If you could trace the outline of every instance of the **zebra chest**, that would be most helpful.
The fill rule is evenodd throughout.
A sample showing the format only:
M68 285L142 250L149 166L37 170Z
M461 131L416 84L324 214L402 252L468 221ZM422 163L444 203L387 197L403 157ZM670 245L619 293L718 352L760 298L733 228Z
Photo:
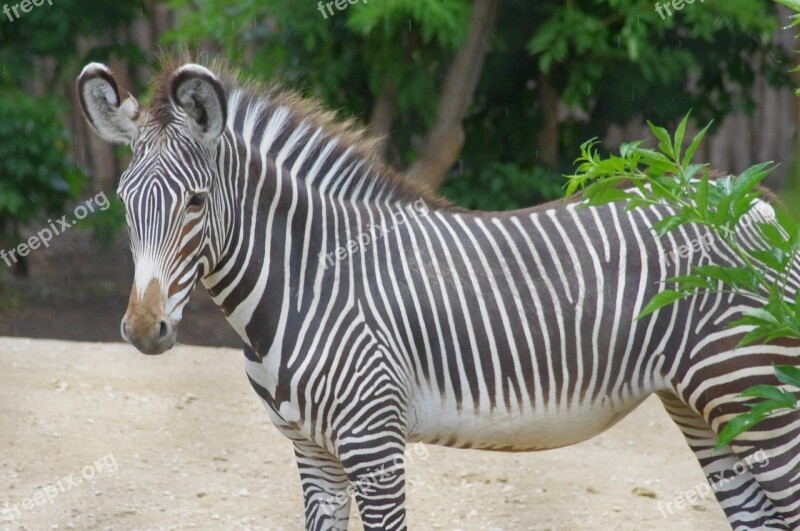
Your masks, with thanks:
M333 450L331 434L319 426L320 404L305 395L306 386L301 383L306 375L302 374L279 373L277 366L270 365L269 358L258 360L247 358L245 362L245 369L251 385L262 401L272 422L282 434L292 439L302 438L314 442L329 451Z
M261 361L247 357L245 361L245 370L252 387L261 399L272 421L278 429L286 435L299 433L303 432L300 406L297 400L292 398L294 394L290 392L287 383L279 381L277 367L271 367L267 360Z

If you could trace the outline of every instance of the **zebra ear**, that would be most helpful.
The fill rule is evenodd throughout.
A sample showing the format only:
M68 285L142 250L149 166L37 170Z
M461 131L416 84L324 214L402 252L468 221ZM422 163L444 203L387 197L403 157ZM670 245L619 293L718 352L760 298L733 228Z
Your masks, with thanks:
M132 145L139 135L139 129L137 123L140 113L140 107L138 101L132 96L121 102L119 90L112 71L105 65L98 63L90 63L83 70L77 80L77 92L83 112L88 122L98 133L101 137L111 142Z
M186 64L178 69L173 76L171 84L171 96L175 105L184 111L190 118L189 125L192 132L199 140L209 146L213 146L226 128L227 116L227 103L224 90L220 82L212 72L204 67L196 64Z

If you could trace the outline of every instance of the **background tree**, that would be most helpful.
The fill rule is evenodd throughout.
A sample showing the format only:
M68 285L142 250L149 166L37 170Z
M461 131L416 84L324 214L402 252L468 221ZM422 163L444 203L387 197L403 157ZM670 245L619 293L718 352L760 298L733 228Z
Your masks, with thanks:
M706 0L663 19L651 5L632 0L545 0L538 2L523 0L395 0L354 4L332 14L313 2L290 4L277 0L138 0L130 2L64 0L0 24L0 86L7 101L37 97L36 104L11 106L35 112L28 122L69 123L73 156L89 174L95 188L110 191L126 162L127 152L111 148L86 131L71 95L74 76L89 59L110 62L125 88L139 92L148 80L157 45L198 48L228 56L259 79L276 79L368 125L376 135L384 136L383 155L394 167L426 182L465 207L493 210L518 208L558 197L575 146L590 136L604 137L644 116L673 125L689 107L701 121L755 108L753 83L787 86L787 51L773 38L780 25L775 6L766 0ZM17 202L39 182L58 195L69 187L48 178L73 175L65 167L21 179L29 186L22 190L5 172L6 203ZM792 146L790 139L769 137L776 121L789 115L772 100L763 133L752 142ZM707 150L720 154L713 138L746 138L746 132L732 127L713 137ZM3 118L15 132L27 118L14 114ZM31 152L7 153L8 165L32 157ZM23 211L34 216L40 202L34 195ZM5 219L25 223L18 211L7 210ZM9 199L13 185L17 199Z
M244 0L233 7L220 0L171 0L168 5L175 10L177 26L167 39L171 43L194 42L239 61L260 78L280 77L288 84L370 124L374 132L386 136L384 151L391 164L472 208L501 209L525 206L560 195L560 174L570 168L570 149L589 136L604 136L612 124L625 124L644 115L665 123L674 123L691 107L698 120L718 119L736 110L753 110L754 102L748 89L759 74L776 86L789 86L787 51L771 38L780 24L773 4L765 0L706 1L663 19L651 5L633 0L507 1L500 4L487 0L398 0L355 4L331 14L314 3L288 5L277 0ZM494 28L485 60L487 34Z
M69 90L79 65L90 59L106 59L113 54L134 63L144 61L144 56L133 47L126 44L82 46L83 36L93 35L95 39L115 32L116 27L130 20L143 7L139 1L116 3L93 1L62 0L51 7L45 5L12 21L3 19L0 25L0 160L0 243L2 248L11 249L21 241L20 227L43 214L60 212L68 199L76 197L85 181L82 174L69 158L71 142L65 125L70 103ZM26 274L26 260L22 258L16 262L18 272ZM6 264L0 264L0 271L6 268Z

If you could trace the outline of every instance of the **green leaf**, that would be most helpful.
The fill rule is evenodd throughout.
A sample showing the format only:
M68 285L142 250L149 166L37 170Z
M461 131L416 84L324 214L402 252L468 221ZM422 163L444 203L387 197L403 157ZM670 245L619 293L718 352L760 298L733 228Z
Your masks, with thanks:
M762 340L768 335L768 332L760 327L756 327L741 338L735 347L736 349L741 348ZM742 325L750 325L755 324L746 318L742 318L730 324L731 327Z
M709 180L708 170L704 169L699 186L698 185L695 198L697 207L701 212L706 213L708 209L708 202Z
M677 162L680 163L681 155L681 149L685 133L686 127L691 111L684 116L684 117L679 124L676 130L674 138L673 149L674 157Z
M773 270L779 272L783 270L784 255L777 249L771 248L767 250L758 250L746 249L749 255L764 263L768 267Z
M798 290L795 295L794 308L794 313L795 319L800 320L800 290Z
M739 435L750 429L766 418L766 414L751 412L741 414L734 417L726 423L725 427L720 433L714 448L715 453L721 449Z
M773 0L775 1L793 10L793 11L800 12L800 0Z
M668 278L663 283L676 283L679 291L684 292L689 292L698 289L712 290L714 288L709 281L705 277L698 275L686 275Z
M638 320L658 310L663 307L673 303L685 297L686 294L671 290L666 290L655 295L636 318Z
M708 164L691 164L683 169L688 186L688 181L698 178L696 176L699 172L708 170Z
M771 204L776 219L775 220L786 233L789 241L794 248L797 244L800 233L800 226L790 214L784 210L778 208Z
M579 179L575 178L570 178L576 176L570 176L566 186L565 199L568 199L573 196L579 187L582 187L582 183Z
M594 206L625 200L631 197L629 193L619 188L608 188L589 194L589 205Z
M636 147L638 148L631 148L633 152L641 157L641 163L645 165L654 167L658 169L670 170L675 167L674 163L666 156L660 152L646 148Z
M786 400L779 400L777 401L769 399L753 404L748 404L748 406L751 410L751 412L757 415L762 415L765 417L772 413L780 410L793 409L794 404L789 403L788 406Z
M718 226L729 225L732 220L730 213L730 204L733 199L733 195L724 195L720 200L717 206L716 212L714 214L714 224ZM716 181L715 187L719 187L720 181Z
M732 211L733 219L738 222L748 211L752 210L753 205L757 195L753 193L746 193L742 195L733 194L734 199L732 203Z
M763 307L765 308L753 308L742 312L743 316L758 320L764 323L772 324L776 325L780 324L780 318L775 316L768 306Z
M771 162L765 162L753 166L747 169L734 179L731 194L733 198L732 200L735 204L741 200L746 201L748 207L752 198L748 198L748 195L753 189L757 185L767 176L778 167Z
M773 161L768 161L757 164L748 168L733 180L733 191L749 191L763 180L767 176L777 168L777 165L773 165Z
M644 142L640 140L639 141L635 141L621 144L619 150L620 148L620 157L627 159L631 157L631 156L635 154L635 150L639 148Z
M779 229L774 224L759 222L757 225L765 239L769 244L782 250L788 250L788 246L789 240L785 240Z
M700 144L713 122L714 121L710 122L695 136L690 144L685 151L684 156L682 163L683 168L688 166Z
M632 196L628 201L625 207L625 213L639 207L644 206L649 206L653 204L653 201L643 197L636 196Z
M663 127L657 126L648 120L647 122L650 129L659 142L659 147L663 153L672 157L675 158L675 153L673 149L669 134Z
M743 397L760 398L768 400L770 405L774 405L777 408L794 408L797 403L797 397L793 394L771 385L762 384L748 388L739 395Z
M692 268L694 273L723 282L729 286L737 288L742 288L751 291L757 291L759 285L758 280L754 275L750 269L742 267L727 267L712 265L706 265L704 266L695 266Z
M800 389L800 367L796 367L789 365L780 365L775 367L776 375L779 381L786 384L794 387Z
M675 215L671 216L666 216L657 222L650 228L660 237L677 227L686 222L683 216L679 215Z

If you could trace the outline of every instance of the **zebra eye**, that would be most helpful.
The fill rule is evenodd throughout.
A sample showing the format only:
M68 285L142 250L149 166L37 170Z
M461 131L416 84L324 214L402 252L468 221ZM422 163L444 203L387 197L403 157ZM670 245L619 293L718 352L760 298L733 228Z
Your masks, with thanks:
M190 207L199 208L203 206L207 197L207 193L203 192L193 194L188 203Z

